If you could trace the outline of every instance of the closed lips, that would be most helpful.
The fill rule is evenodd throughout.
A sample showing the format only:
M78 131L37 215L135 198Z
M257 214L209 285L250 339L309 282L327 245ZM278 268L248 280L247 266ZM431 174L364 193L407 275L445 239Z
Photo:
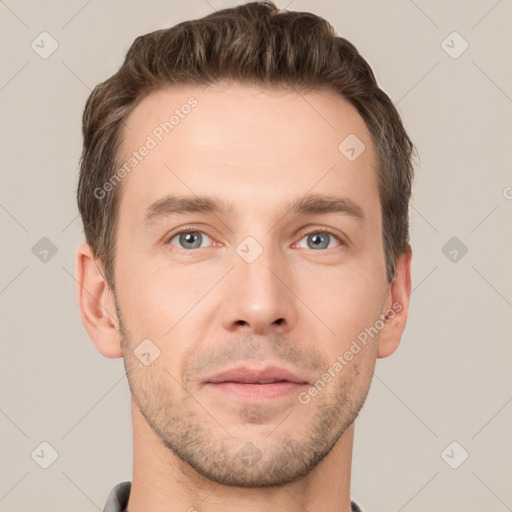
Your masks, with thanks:
M205 383L214 383L232 382L248 384L270 384L278 382L290 382L300 384L308 384L307 380L297 375L290 371L283 368L273 367L269 367L262 369L253 369L246 367L237 367L211 376L204 379Z

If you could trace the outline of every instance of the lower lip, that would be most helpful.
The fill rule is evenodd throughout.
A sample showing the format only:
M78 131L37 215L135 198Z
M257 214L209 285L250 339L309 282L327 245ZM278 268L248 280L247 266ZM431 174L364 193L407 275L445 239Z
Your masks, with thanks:
M251 384L235 382L207 383L210 388L218 391L245 399L254 400L271 399L278 398L290 395L294 393L297 394L307 384L301 384L287 381L264 384Z

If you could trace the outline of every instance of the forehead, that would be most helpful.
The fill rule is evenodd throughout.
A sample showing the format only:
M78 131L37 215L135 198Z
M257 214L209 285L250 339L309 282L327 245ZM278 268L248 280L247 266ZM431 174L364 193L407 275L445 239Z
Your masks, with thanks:
M322 91L300 92L288 89L268 89L243 85L216 84L205 87L188 86L170 87L150 94L140 102L128 117L120 152L120 161L127 171L123 179L120 211L122 215L136 216L142 221L145 209L152 203L167 195L214 195L233 205L233 212L249 206L256 215L259 210L271 208L308 192L318 192L357 197L371 210L378 201L375 153L367 127L355 108L342 97Z

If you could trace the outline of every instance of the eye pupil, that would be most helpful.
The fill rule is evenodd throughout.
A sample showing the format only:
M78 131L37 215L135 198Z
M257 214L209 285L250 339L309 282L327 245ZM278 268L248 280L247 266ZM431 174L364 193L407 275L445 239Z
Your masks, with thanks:
M313 249L317 249L323 243L327 244L324 248L329 246L329 237L330 235L326 233L318 234L320 233L315 233L311 235L310 235L312 242L312 247Z
M190 244L194 245L194 238L199 241L199 245L200 247L201 243L200 233L196 232L189 232L185 233L182 233L180 237L180 243L186 244ZM196 244L193 248L198 247L196 242Z
M185 231L176 234L175 237L178 237L178 244L185 249L196 249L201 248L203 240L203 233L200 231ZM316 231L306 235L308 248L315 250L322 249L328 249L332 237L337 238L329 232L320 231Z

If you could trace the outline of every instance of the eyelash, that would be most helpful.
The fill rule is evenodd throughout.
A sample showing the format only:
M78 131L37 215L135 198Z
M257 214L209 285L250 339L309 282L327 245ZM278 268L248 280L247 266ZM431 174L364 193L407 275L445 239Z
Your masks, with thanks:
M337 239L341 246L347 245L341 236L335 231L329 228L322 228L316 227L309 230L305 232L301 233L301 237L298 241L302 240L306 236L311 234L324 233L330 234L332 236ZM168 236L165 243L170 245L170 241L178 235L184 233L188 233L199 232L205 234L213 239L212 237L197 227L198 226L188 225L175 232ZM191 252L198 249L188 250L182 249L188 252ZM176 248L181 249L180 246Z

